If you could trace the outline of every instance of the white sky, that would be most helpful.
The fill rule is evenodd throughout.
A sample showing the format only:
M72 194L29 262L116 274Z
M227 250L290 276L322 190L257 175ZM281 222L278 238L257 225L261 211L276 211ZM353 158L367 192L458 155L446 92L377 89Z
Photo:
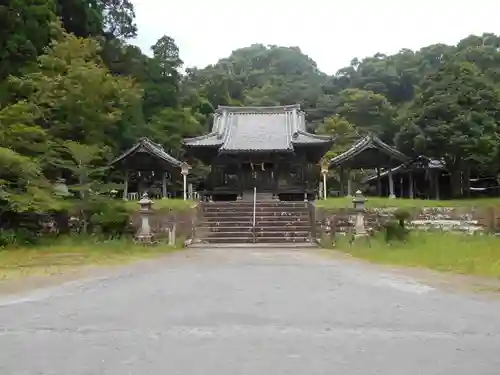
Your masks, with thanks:
M430 44L441 43L454 44L466 36L485 32L500 33L500 0L311 0L293 2L284 0L252 0L248 1L222 0L131 0L135 7L139 34L134 43L140 46L145 53L150 53L149 48L162 35L167 34L175 39L186 67L203 67L229 55L232 50L258 43L300 47L302 51L316 61L320 69L331 75L349 63L353 57L362 58L380 52L388 54L397 52L402 48L417 49Z

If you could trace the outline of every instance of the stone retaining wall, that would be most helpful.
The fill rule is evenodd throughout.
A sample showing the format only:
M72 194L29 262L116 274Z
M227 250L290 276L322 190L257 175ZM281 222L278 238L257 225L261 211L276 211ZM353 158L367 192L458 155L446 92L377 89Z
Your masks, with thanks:
M440 207L436 208L421 208L403 209L411 214L408 223L408 227L420 230L438 230L471 233L470 234L488 231L500 232L500 207L475 208L467 207ZM317 208L315 213L316 229L317 234L321 236L321 233L330 232L330 228L334 228L334 231L341 234L350 232L353 228L355 216L355 212L352 208L336 209L329 209ZM385 222L392 218L397 208L367 208L365 212L365 223L367 230L374 231L381 229Z
M154 235L155 239L167 241L170 229L175 225L175 232L176 242L181 241L185 241L193 238L194 233L197 223L198 208L196 207L185 211L177 211L158 209L160 210L154 210L150 217L150 223L151 229ZM131 222L137 233L140 227L140 216L138 212L131 214Z

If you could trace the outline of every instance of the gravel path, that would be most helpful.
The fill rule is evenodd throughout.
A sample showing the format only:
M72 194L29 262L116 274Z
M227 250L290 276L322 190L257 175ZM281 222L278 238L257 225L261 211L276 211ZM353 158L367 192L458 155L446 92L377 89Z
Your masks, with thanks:
M195 249L173 254L153 262L145 262L110 272L108 276L76 281L64 285L0 299L0 374L13 375L129 375L282 375L350 374L410 375L414 374L497 375L500 370L500 302L480 295L445 292L375 266L326 257L315 250L281 249Z

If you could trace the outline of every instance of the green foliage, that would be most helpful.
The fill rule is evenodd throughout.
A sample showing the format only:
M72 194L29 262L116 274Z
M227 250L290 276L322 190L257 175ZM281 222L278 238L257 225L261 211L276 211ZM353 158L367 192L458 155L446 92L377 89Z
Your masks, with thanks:
M120 211L109 198L108 170L106 166L110 159L131 146L141 136L147 136L160 144L175 157L182 159L181 139L202 134L208 130L214 109L221 105L280 105L301 103L313 131L336 136L336 142L327 155L327 159L345 150L361 135L369 132L378 134L385 142L394 143L409 155L421 154L443 160L455 180L471 169L486 171L491 174L500 173L499 127L500 115L500 37L493 34L471 35L454 46L434 44L415 51L404 48L394 55L377 54L361 59L355 58L331 77L320 71L315 62L298 48L256 44L236 50L212 66L182 70L182 54L172 36L164 35L152 46L152 57L126 41L137 34L133 4L128 0L14 0L0 6L0 211L1 225L5 230L20 223L36 223L42 213L75 211L86 232L96 224L108 233L116 233L123 222ZM67 180L72 198L63 198L54 194L54 183L61 177ZM196 161L192 161L197 173L206 173ZM116 222L111 216L116 211Z
M0 214L7 211L22 212L44 212L59 208L58 200L52 195L52 187L43 174L37 163L28 157L20 155L11 149L0 147Z
M401 226L398 221L394 220L389 220L388 222L384 223L383 227L384 231L384 238L387 243L395 241L403 241L407 240L409 232L406 228Z
M397 220L398 223L400 227L405 228L405 224L407 220L411 217L411 213L407 210L400 208L398 208L393 214L394 219Z
M453 233L439 232L421 232L415 231L406 242L394 242L389 244L382 239L375 238L371 241L369 248L363 241L355 242L350 246L345 243L339 243L336 249L347 252L353 256L379 263L415 267L424 267L440 271L493 277L500 278L500 264L498 260L500 256L500 239L496 236L485 235L477 236Z
M316 133L335 137L335 142L330 151L325 155L325 159L329 160L333 157L340 154L345 151L359 138L360 134L356 126L351 123L344 118L338 115L334 115L324 119L317 129Z
M406 210L399 208L393 213L393 217L389 220L383 225L384 231L384 235L385 241L389 243L395 241L407 241L409 234L409 230L406 228L405 223L411 216L410 212Z
M321 85L326 75L319 71L314 61L302 53L298 47L265 46L261 44L254 45L236 50L227 58L220 60L217 64L209 66L203 69L193 69L189 71L185 84L191 87L200 87L203 94L215 108L220 105L272 105L300 103L307 107L312 103L321 92Z
M123 131L120 121L141 99L141 92L129 78L115 77L111 75L99 57L100 49L98 43L90 39L79 38L69 34L63 34L60 40L55 40L38 59L38 70L19 77L12 77L11 82L16 91L26 97L24 102L12 104L31 113L27 114L20 109L18 123L22 123L29 114L45 129L51 138L56 139L78 141L91 144L106 144L118 149L120 145L116 143Z
M4 5L0 5L0 80L4 79L11 74L18 74L26 64L32 63L48 44L51 37L51 24L56 20L54 0L10 0Z
M101 210L92 216L91 221L92 226L97 230L100 235L107 239L120 237L131 232L130 223L130 215L126 208L125 202L118 200L108 200L105 204L101 206Z

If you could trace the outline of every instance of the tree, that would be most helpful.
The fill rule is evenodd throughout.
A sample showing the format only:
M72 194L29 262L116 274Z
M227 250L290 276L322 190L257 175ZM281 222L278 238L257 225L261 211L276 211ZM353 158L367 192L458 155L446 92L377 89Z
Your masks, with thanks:
M0 147L0 215L9 212L19 213L26 212L32 212L39 213L61 208L60 203L52 193L52 186L46 179L36 161L31 158L22 155L8 148Z
M57 15L61 21L62 25L66 31L73 34L78 37L94 37L102 35L103 26L103 17L99 5L98 0L56 0L57 8Z
M366 91L357 89L346 89L339 93L338 101L336 107L336 113L340 116L344 118L350 123L355 125L360 131L367 132L372 132L388 142L392 142L392 139L396 132L394 125L394 110L390 104L384 96L380 94L376 94L370 91Z
M34 62L36 58L50 42L52 29L52 25L56 20L55 9L55 3L51 0L10 0L7 5L0 5L0 82L9 75L14 74L18 74L27 63Z
M0 110L0 147L7 147L16 152L26 156L34 157L38 157L42 156L49 151L50 145L50 141L47 132L35 123L39 115L36 107L25 101L20 101Z
M53 162L57 167L70 171L70 179L76 182L69 186L70 190L78 192L78 199L72 207L79 213L82 224L82 234L88 234L88 226L94 214L101 211L103 207L109 199L105 194L117 186L102 183L104 172L110 168L103 163L105 152L102 148L97 145L85 145L72 141L66 141L60 148L61 159Z
M153 116L149 124L151 134L153 139L163 145L166 150L175 157L182 157L182 139L189 137L193 137L199 135L203 132L203 127L189 109L181 109L165 108Z
M172 38L164 35L151 47L153 51L153 58L148 61L147 66L148 77L144 84L145 92L143 109L145 117L148 119L157 112L166 107L177 107L180 102L180 74L178 70L183 63L179 56L179 49Z
M194 69L190 70L184 84L193 87L199 87L204 96L216 107L220 105L284 105L298 103L302 105L304 109L314 107L316 99L321 93L321 86L327 77L324 73L320 72L315 62L297 47L266 46L261 44L256 44L233 51L229 57L222 59L214 65L210 65L203 69Z
M356 127L345 119L337 115L327 117L317 129L318 134L330 135L335 137L335 142L330 151L324 157L329 160L335 156L340 154L348 149L358 138L360 134Z
M398 136L398 142L402 147L413 148L418 152L444 161L452 176L452 187L454 191L454 195L458 195L461 187L460 174L474 168L490 165L497 152L499 139L497 123L500 115L500 98L498 88L494 86L476 66L457 58L446 63L434 73L426 77L422 84L422 93L418 96L409 110L409 120L407 124L400 132ZM469 181L466 175L465 181Z
M103 28L104 34L108 39L116 38L121 39L129 39L135 37L137 34L137 27L134 21L135 19L135 13L133 4L127 0L98 0L98 5L102 15Z
M126 128L122 122L123 118L131 117L140 107L141 91L130 78L112 76L99 57L100 48L96 41L77 37L64 32L59 40L55 40L38 59L38 69L21 77L12 77L11 82L18 95L23 95L28 108L37 116L36 120L52 139L71 140L89 144L111 145L115 150L122 146L122 134L134 127L135 123L127 123Z

